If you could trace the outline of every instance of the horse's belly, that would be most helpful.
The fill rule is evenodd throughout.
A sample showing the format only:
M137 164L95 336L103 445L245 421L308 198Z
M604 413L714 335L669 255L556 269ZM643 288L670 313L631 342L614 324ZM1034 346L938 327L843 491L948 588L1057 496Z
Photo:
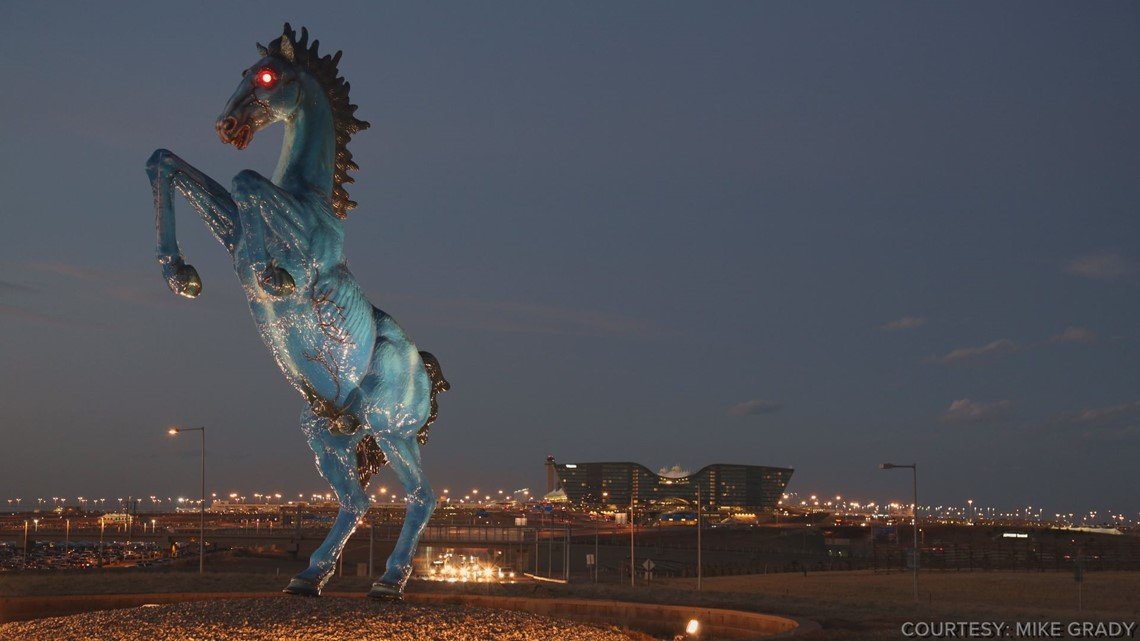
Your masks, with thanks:
M254 309L254 317L263 340L271 352L279 367L294 387L307 397L312 394L329 401L342 402L367 373L375 338L374 331L366 331L363 327L354 332L342 325L330 325L328 319L313 312L313 308L307 305L299 309L272 305Z

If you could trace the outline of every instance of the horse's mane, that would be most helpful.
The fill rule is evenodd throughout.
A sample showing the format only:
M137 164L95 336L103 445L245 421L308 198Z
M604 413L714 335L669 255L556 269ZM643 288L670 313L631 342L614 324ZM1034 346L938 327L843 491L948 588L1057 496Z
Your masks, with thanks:
M283 35L274 40L266 47L258 46L263 55L271 55L307 70L317 81L324 91L330 105L334 122L335 142L334 170L332 195L332 207L335 215L342 219L347 217L348 210L355 208L358 204L350 199L343 185L354 182L347 171L359 169L347 147L352 135L361 130L368 128L371 124L353 117L358 106L349 103L349 84L339 74L337 66L343 51L338 51L333 55L320 56L318 52L319 40L314 40L309 46L307 29L302 27L300 40L288 22L284 24ZM288 39L293 52L292 61L281 49L282 39Z

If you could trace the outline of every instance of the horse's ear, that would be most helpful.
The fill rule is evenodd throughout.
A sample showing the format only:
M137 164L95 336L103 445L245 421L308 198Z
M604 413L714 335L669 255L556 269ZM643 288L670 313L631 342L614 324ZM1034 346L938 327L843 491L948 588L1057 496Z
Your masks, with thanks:
M288 36L282 36L280 39L280 53L290 63L295 62L295 54L292 41Z
M264 58L269 55L268 49L260 43L256 43L257 50L259 55Z

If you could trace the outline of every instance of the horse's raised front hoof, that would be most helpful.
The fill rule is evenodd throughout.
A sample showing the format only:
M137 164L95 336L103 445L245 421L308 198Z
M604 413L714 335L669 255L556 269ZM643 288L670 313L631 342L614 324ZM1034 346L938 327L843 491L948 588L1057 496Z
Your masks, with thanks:
M314 583L304 579L293 577L287 587L281 591L287 594L303 596L316 597L320 596L321 588Z
M403 596L403 587L401 586L380 581L374 582L367 596L374 599L391 600L402 600Z
M291 295L296 289L295 281L287 271L275 265L269 265L259 277L259 283L264 291L275 297L283 297Z
M202 287L202 282L199 275L194 267L188 264L182 264L171 267L173 268L167 277L167 283L172 292L178 295L191 299L195 298L201 293Z

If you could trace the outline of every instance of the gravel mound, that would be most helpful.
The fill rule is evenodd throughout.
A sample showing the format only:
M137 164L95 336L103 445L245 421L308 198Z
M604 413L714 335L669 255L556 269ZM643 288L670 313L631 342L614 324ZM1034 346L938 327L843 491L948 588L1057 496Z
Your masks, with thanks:
M630 637L617 630L521 612L456 606L421 606L398 602L323 597L318 599L281 597L189 602L90 613L0 625L0 641L192 641L355 641L374 640L397 641L468 641L553 639L575 641L630 641Z

